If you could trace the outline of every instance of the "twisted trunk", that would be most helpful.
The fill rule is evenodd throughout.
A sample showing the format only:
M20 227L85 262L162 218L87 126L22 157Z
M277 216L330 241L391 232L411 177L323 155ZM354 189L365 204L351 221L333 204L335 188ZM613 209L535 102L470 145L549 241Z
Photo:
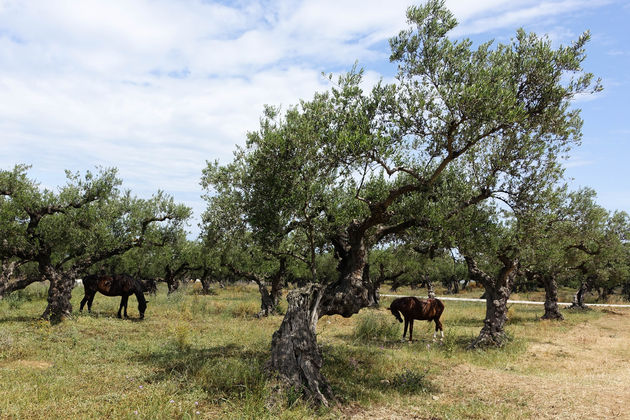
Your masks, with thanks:
M580 286L574 296L572 304L569 309L575 309L586 310L590 308L584 303L584 297L586 293L589 289L587 282L581 282Z
M279 329L273 334L271 358L269 365L270 369L277 374L280 379L288 385L301 390L319 404L328 406L328 401L333 398L332 389L320 371L322 364L322 356L317 346L316 333L316 327L319 316L319 306L324 286L312 284L311 285L292 291L287 295L288 307L287 312Z
M256 281L261 295L261 309L257 316L260 317L265 317L271 315L276 314L279 302L281 292L281 288L273 281L272 286L270 292L262 281Z
M51 324L58 324L65 318L71 316L72 310L72 306L70 301L72 296L72 290L74 286L74 275L70 273L61 274L50 265L47 265L41 270L43 278L47 279L50 283L47 299L48 303L47 307L42 315L42 318L49 320Z
M471 343L470 348L491 347L499 347L505 344L508 338L504 330L505 323L507 322L507 302L511 293L511 287L517 272L518 260L504 256L499 257L503 264L497 276L493 278L478 268L477 264L471 256L465 256L471 278L483 284L485 289L486 303L486 313L483 327L478 337Z
M558 292L557 283L554 275L542 276L545 289L545 305L544 303L545 312L541 319L561 320L565 319L561 313L560 314L558 303Z
M339 274L338 280L328 285L311 285L292 291L287 297L289 306L279 330L273 334L270 367L288 386L303 390L305 394L319 404L328 405L329 401L333 397L331 388L321 373L322 359L317 347L316 332L317 319L325 315L339 315L350 317L362 308L375 304L376 293L371 283L365 282L366 248L362 235L356 235L348 241L336 242L336 251L339 258L338 268Z

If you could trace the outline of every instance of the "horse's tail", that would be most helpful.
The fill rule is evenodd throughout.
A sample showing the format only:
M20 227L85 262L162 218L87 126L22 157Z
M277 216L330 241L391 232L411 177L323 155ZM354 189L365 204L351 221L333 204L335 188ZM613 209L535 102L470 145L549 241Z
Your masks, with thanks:
M438 330L443 331L443 326L440 320L440 318L445 308L443 302L438 299L434 299L435 307L435 315L433 319L434 319L436 326L435 330L438 331Z
M442 301L436 298L435 297L436 309L436 317L439 319L444 310L445 307Z
M403 320L398 309L397 300L394 300L390 306L389 308L391 312L398 321L402 323L404 321Z

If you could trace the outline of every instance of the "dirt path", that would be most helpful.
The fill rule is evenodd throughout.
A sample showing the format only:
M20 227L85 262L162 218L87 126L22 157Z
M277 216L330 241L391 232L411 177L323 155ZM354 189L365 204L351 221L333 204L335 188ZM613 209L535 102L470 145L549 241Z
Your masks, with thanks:
M583 419L630 419L630 320L630 310L610 312L597 320L583 323L560 335L546 337L543 342L531 344L525 354L508 366L490 368L461 364L440 377L440 388L449 390L447 399L458 396L473 395L484 402L506 407L514 406L514 418Z

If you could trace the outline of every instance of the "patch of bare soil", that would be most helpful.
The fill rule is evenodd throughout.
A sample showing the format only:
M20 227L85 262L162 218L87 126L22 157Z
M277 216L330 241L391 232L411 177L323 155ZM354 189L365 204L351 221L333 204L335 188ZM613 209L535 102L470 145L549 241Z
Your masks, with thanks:
M7 368L22 367L36 369L44 370L50 368L52 365L52 363L44 361L26 360L17 360L6 363L0 364L0 368Z
M582 418L595 419L630 418L630 313L624 311L623 316L610 315L578 325L570 331L555 336L551 335L547 341L530 345L526 353L508 366L499 366L491 368L462 364L441 376L441 389L446 390L451 398L456 397L460 400L471 395L487 404L502 405L517 418L570 419Z

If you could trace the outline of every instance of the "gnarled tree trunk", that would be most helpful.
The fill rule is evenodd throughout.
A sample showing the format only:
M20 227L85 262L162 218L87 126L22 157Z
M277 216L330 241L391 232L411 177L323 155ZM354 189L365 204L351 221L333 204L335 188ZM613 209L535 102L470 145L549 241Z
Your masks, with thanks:
M317 347L315 330L317 321L321 316L338 314L348 318L357 313L360 309L374 304L374 291L371 283L366 284L364 274L366 262L366 250L363 237L359 234L347 240L335 242L336 252L339 259L338 270L340 275L337 281L326 286L313 284L291 292L287 298L289 306L279 330L273 335L270 368L290 386L299 389L319 404L328 405L328 401L333 397L331 389L320 371L322 360Z
M545 289L545 305L544 303L545 312L541 319L561 320L565 319L561 313L560 314L558 303L558 290L556 281L555 276L551 275L546 275L542 277Z
M48 301L47 307L42 315L43 319L50 320L51 324L55 324L59 323L65 318L71 316L72 310L72 306L70 300L72 296L72 290L74 286L74 275L67 273L63 275L55 270L52 266L48 266L43 269L43 277L50 282L47 301Z
M584 296L589 289L587 282L581 282L580 286L577 291L573 298L573 302L569 309L577 309L586 310L590 308L584 303Z
M279 329L273 334L271 358L268 366L288 385L302 390L319 404L328 405L329 399L333 398L332 389L320 371L322 364L322 357L317 346L316 333L316 327L319 316L319 306L324 286L314 284L292 291L287 295L288 307L287 312Z
M507 302L511 293L511 287L517 272L518 260L504 256L498 256L504 265L495 279L492 277L480 270L473 258L466 256L465 259L467 263L470 275L474 280L480 282L484 285L486 298L486 314L483 327L478 337L471 343L470 348L489 347L487 346L499 347L506 343L507 336L504 330L505 323L507 322Z

